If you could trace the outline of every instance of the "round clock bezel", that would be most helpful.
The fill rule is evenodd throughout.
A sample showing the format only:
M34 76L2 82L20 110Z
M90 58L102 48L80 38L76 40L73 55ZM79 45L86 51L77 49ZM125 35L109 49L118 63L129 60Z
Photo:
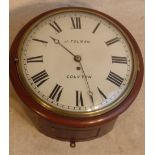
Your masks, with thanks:
M55 14L66 11L78 11L92 13L101 17L102 18L106 19L116 26L120 30L127 40L130 45L130 48L132 48L134 65L134 69L133 74L135 79L132 79L132 83L130 86L130 90L128 87L128 91L126 95L122 100L122 97L117 105L116 103L114 108L113 106L107 113L107 110L103 111L104 110L93 113L84 113L81 117L86 117L87 123L85 123L91 125L90 121L94 122L93 119L98 119L100 120L96 121L98 123L109 120L115 117L116 117L128 107L132 102L137 95L139 91L142 82L143 72L143 63L142 58L139 47L138 46L136 42L132 36L124 26L117 21L111 17L105 14L92 9L76 7L70 7L66 8L61 8L52 10L44 13L31 20L19 33L13 43L11 48L10 55L10 74L11 80L17 92L24 102L26 104L33 110L39 114L40 115L48 119L51 119L55 121L59 118L62 122L61 118L62 119L66 122L65 120L70 120L72 125L79 121L78 119L83 119L80 117L81 113L77 114L73 112L66 113L62 110L58 110L54 108L49 108L44 104L38 104L39 100L38 99L34 99L33 95L26 90L28 90L26 85L22 82L23 78L21 78L21 74L19 74L19 70L18 66L19 62L18 63L14 60L18 60L19 56L18 54L19 48L21 41L26 35L34 24L39 23L40 20L42 20L53 13L54 14Z

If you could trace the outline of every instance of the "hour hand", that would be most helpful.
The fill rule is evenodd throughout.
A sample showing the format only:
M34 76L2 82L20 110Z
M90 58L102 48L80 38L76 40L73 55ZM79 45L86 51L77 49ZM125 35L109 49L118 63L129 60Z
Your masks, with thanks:
M61 43L58 39L52 38L54 37L49 36L54 42L54 43L59 45L60 46L64 49L74 57L76 56L67 48L62 44Z
M56 44L60 44L60 41L59 40L54 38L50 36L49 36L54 42Z

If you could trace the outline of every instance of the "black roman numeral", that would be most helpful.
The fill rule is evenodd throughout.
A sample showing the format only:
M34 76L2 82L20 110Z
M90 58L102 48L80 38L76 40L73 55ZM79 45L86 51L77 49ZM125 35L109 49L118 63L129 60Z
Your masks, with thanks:
M37 39L33 39L31 40L43 43L48 43L48 42L43 40Z
M108 80L114 84L120 87L124 79L111 71L110 72L107 78L107 80Z
M74 29L81 29L81 22L80 17L74 17L76 18L71 17L72 24Z
M111 45L121 40L119 39L121 38L116 37L112 39L106 42L105 42L107 46Z
M107 99L106 95L97 87L98 90L101 95L106 99Z
M31 57L27 58L27 63L38 62L43 62L43 56L37 56L35 57Z
M76 106L84 106L83 101L82 92L80 91L76 91Z
M62 32L62 30L56 22L55 21L51 24L50 22L49 25L58 33Z
M49 79L47 72L44 70L31 77L33 81L37 86L38 87L42 84Z
M98 23L92 32L93 33L95 33L98 28L99 27L101 23Z
M120 63L127 64L127 58L126 57L122 57L112 56L112 63Z
M63 89L62 86L61 86L57 84L56 85L49 96L49 98L50 98L57 101L58 103L59 100Z

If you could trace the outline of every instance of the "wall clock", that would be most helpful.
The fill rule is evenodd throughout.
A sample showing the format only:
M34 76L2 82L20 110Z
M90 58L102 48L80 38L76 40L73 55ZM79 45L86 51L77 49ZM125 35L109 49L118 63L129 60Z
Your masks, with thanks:
M12 45L10 52L10 77L13 85L17 93L26 105L33 116L35 124L39 130L46 135L61 140L70 141L71 146L75 148L75 142L89 140L102 136L111 130L118 116L128 108L138 94L142 83L143 75L143 62L139 47L129 31L117 21L111 17L98 11L86 8L72 7L66 7L53 10L46 12L36 17L23 27L16 37Z

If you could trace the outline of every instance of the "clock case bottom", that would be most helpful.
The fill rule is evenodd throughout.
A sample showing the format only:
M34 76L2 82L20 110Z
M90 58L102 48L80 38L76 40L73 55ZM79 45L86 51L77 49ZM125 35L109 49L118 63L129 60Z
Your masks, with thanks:
M90 140L95 139L102 136L106 134L112 130L116 121L117 117L116 118L101 125L89 127L85 127L85 126L79 128L75 127L70 127L57 124L54 123L42 117L36 113L35 113L29 109L25 106L24 107L24 108L26 112L37 129L42 133L47 136L58 140L65 141L69 141L71 147L75 147L75 143L77 142L86 141Z

